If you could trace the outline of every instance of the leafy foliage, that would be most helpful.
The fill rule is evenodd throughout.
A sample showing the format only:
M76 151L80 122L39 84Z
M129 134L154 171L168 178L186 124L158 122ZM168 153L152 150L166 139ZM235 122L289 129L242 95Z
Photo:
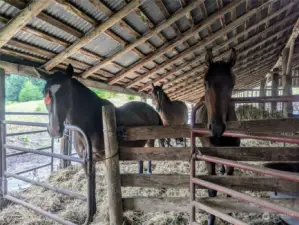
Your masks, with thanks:
M16 75L11 75L7 77L6 77L5 81L6 89L6 101L9 102L18 102L19 100L19 96L21 91L24 87L26 82L28 81L32 84L34 89L35 89L33 94L36 94L37 96L38 97L34 98L38 100L42 98L41 95L43 87L44 89L45 81L40 79L22 76Z
M135 100L136 98L136 97L132 95L128 95L128 100Z
M97 90L95 89L93 90L100 98L107 99L111 98L116 97L116 93L112 92L102 91L104 90Z
M27 81L24 86L24 88L20 91L19 96L19 101L24 102L36 100L41 100L43 97L42 93L39 88L39 87L32 84L31 81Z

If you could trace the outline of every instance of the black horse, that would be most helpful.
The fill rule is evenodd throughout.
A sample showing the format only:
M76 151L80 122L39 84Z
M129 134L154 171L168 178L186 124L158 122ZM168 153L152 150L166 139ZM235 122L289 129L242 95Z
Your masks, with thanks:
M46 81L44 92L46 106L49 113L49 121L48 130L51 137L62 137L64 130L64 122L66 121L81 128L90 139L93 151L93 159L95 162L104 160L105 158L102 116L102 106L113 104L110 101L99 98L96 94L73 77L74 74L72 65L68 65L66 72L61 71L55 72L52 76L42 71L42 76ZM163 125L161 118L155 110L149 105L145 103L136 101L124 104L122 107L116 108L116 122L118 127L125 126L140 126ZM126 147L142 147L147 144L150 147L154 147L155 140L127 141L119 140L119 146ZM84 150L84 143L82 135L77 132L74 132L74 145L77 152L80 157L83 157ZM139 161L139 173L143 173L143 162ZM147 172L151 174L151 161L149 161L149 167Z
M208 51L206 55L206 61L208 68L204 78L205 96L205 102L201 102L197 105L198 109L196 116L196 123L206 124L212 134L212 137L204 137L200 138L201 142L204 147L211 147L215 146L220 147L230 147L228 146L236 147L240 146L240 139L236 138L222 136L226 128L225 124L228 121L236 121L237 119L234 106L231 102L232 91L235 84L235 76L232 71L232 67L235 65L236 59L236 51L232 48L232 53L228 62L221 61L217 62L213 62L212 52ZM216 175L215 167L215 163L206 162L206 165L209 175ZM217 191L208 189L209 197L216 197ZM215 220L214 214L209 216L208 224L213 225ZM234 169L233 167L227 167L227 175L233 175ZM222 176L225 172L225 168L222 164L221 172Z

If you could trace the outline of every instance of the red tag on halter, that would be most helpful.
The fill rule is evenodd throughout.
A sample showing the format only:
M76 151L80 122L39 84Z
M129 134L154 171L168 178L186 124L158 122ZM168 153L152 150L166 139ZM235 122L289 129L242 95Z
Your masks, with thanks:
M48 91L44 100L45 104L47 105L51 103L51 99L49 93Z

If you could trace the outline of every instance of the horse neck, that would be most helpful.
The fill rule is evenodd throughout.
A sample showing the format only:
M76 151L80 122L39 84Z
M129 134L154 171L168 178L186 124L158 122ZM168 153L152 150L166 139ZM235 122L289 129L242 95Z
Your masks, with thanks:
M169 98L166 93L163 93L164 97L162 102L161 103L161 107L162 111L167 111L169 108L172 102Z
M79 127L85 132L89 134L93 134L99 130L102 130L102 106L111 103L98 97L90 90L86 87L82 85L79 81L73 80L71 87L71 103L70 108L67 115L67 119L71 124Z

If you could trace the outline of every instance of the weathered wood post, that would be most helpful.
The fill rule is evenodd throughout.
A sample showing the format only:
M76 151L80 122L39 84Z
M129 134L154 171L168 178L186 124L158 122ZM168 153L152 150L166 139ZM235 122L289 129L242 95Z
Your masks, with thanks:
M272 75L272 83L271 92L271 96L275 97L278 96L278 92L279 80L279 70L278 68L274 68ZM277 109L277 102L271 102L271 112L272 112Z
M5 173L6 167L6 152L3 145L4 145L5 133L5 127L2 122L3 121L5 120L5 73L4 69L0 68L0 209L1 209L5 206L5 202L4 195L6 194L7 190L7 185L4 173Z
M266 78L263 78L260 82L260 92L259 96L261 97L265 97L266 96L266 92L265 88L266 84ZM259 106L260 110L263 110L264 112L265 108L265 103L260 103Z
M289 96L292 95L292 78L291 69L292 55L293 51L294 43L291 43L290 48L285 48L282 53L282 81L283 91L283 95ZM293 111L292 102L284 102L283 107L283 114L285 118L290 117L292 117Z
M103 106L102 111L104 136L105 152L106 162L105 160L108 195L110 225L123 225L123 211L121 190L120 173L118 147L116 132L116 126L115 109L113 105L109 105L107 106Z
M69 155L69 147L70 143L69 145L70 137L69 139L70 133L70 131L68 130L66 130L64 136L61 138L60 143L60 154L65 155ZM71 162L68 160L60 160L60 169L66 168L71 165Z

